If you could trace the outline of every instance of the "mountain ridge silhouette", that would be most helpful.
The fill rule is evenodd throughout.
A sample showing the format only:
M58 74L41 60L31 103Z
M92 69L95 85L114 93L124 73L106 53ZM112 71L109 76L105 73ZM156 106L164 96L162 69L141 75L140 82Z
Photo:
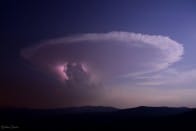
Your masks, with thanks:
M194 127L196 118L196 108L178 107L151 107L143 106L132 108L120 109L112 107L98 106L83 106L81 107L58 108L54 109L40 109L18 108L0 108L0 125L16 125L20 127L20 129L29 130L36 130L40 129L53 130L59 129L72 130L119 130L125 129L144 130L162 130L160 129L168 130L180 128L181 129L185 129Z

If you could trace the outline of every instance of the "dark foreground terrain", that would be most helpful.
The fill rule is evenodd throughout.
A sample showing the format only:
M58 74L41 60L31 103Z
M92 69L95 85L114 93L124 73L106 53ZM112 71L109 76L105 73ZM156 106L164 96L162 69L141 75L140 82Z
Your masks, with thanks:
M40 130L38 129L45 130L54 130L52 131L61 130L67 130L65 131L74 130L92 130L90 131L97 130L121 130L119 131L128 130L157 130L155 131L164 130L196 130L196 109L184 108L155 107L141 107L126 109L118 109L110 107L90 107L80 107L60 109L39 110L37 109L0 109L0 130Z

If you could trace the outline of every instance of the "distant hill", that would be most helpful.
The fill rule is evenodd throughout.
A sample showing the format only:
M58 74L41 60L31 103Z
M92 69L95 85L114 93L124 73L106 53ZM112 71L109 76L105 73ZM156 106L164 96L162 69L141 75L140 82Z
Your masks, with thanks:
M194 109L183 107L178 108L174 107L147 107L143 106L134 108L123 109L119 109L111 107L97 106L85 106L83 107L75 107L56 109L18 109L14 108L4 109L0 109L0 125L16 125L25 130L30 130L28 129L36 130L40 129L53 130L59 129L72 130L104 130L106 129L111 130L115 129L122 130L126 128L137 130L143 129L156 130L160 130L159 127L163 127L160 129L170 130L171 126L173 130L178 127L183 128L192 127L196 119L196 109Z
M162 116L166 116L175 115L187 112L192 110L192 109L184 107L148 107L142 106L140 107L132 108L119 110L118 113L118 114L126 116L137 117L149 117Z
M82 113L97 112L112 112L120 110L119 109L112 107L98 106L84 106L80 107L74 107L66 108L63 110L69 113Z
M150 117L167 116L181 114L192 111L193 113L194 111L196 115L196 110L191 111L193 110L190 108L182 107L176 108L178 107L147 107L143 106L134 108L120 109L112 107L98 106L84 106L80 107L75 107L51 109L36 109L14 108L0 109L0 115L1 115L0 119L8 119L13 117L14 115L15 117L15 119L20 118L22 116L31 118L32 117L40 116L38 117L53 116L71 115L76 114L89 114L94 115L98 113L100 114L98 115L109 115L127 117Z

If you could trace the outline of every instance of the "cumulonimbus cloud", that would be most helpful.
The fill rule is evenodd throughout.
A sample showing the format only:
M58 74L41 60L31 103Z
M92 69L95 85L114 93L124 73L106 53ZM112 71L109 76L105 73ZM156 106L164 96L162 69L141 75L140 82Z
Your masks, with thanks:
M106 78L111 78L120 76L125 75L123 76L145 72L152 72L161 70L166 68L172 64L180 60L183 54L184 50L183 45L175 41L168 37L159 35L150 35L138 33L126 32L119 32L115 32L103 33L88 33L71 36L60 38L48 40L38 43L36 45L22 49L21 52L22 57L26 59L41 68L46 71L51 72L55 75L60 79L66 79L66 77L63 73L63 65L68 62L73 62L82 63L92 75L93 79Z

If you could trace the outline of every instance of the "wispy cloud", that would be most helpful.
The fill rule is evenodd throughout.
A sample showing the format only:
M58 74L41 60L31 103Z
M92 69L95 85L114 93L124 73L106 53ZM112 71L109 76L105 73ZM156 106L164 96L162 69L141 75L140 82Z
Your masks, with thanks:
M196 82L196 69L183 70L173 69L172 70L171 68L164 71L158 73L142 76L138 76L137 79L140 79L138 83L138 85L149 86L169 86L181 88L181 87L186 88L193 88L195 86Z

